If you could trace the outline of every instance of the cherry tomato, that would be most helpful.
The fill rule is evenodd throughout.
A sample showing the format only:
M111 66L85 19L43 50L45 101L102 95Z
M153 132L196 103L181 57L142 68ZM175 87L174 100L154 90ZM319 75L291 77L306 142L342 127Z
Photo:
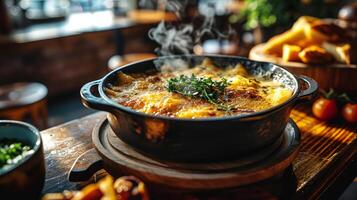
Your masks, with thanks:
M313 103L313 105L312 110L314 115L318 118L322 120L330 120L334 118L338 115L338 109L336 100L332 99L327 99L322 97L318 99Z
M353 104L352 103L348 103L343 107L342 114L346 121L353 123L357 123L357 103Z

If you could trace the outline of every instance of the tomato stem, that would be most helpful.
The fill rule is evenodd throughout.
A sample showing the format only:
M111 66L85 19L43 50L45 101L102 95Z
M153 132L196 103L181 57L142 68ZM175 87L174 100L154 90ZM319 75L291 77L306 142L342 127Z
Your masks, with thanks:
M322 91L323 96L327 99L336 99L338 96L336 92L335 92L333 88L330 88L328 92L327 92L323 90Z

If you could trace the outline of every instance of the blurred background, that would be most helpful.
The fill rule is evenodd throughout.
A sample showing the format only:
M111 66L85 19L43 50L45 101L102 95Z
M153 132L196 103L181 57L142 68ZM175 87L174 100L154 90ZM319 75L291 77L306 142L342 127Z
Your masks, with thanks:
M24 86L20 89L11 84L24 82L29 83L35 82L44 85L47 90L45 96L49 109L48 127L85 115L92 111L83 108L79 101L78 90L84 83L99 78L112 69L126 63L163 54L188 53L202 54L204 53L248 56L249 50L255 45L265 41L274 35L288 29L297 18L303 15L308 15L324 18L336 18L341 7L353 1L345 0L226 0L125 0L0 0L0 101L0 109L4 110L15 101L26 101L26 93L21 93L29 86ZM190 34L188 45L181 47L168 41L169 33L178 38L185 34ZM167 26L157 26L162 20L173 26ZM19 91L10 98L8 92L13 90ZM165 44L169 51L163 51ZM43 99L40 94L36 98ZM151 36L149 32L153 29Z

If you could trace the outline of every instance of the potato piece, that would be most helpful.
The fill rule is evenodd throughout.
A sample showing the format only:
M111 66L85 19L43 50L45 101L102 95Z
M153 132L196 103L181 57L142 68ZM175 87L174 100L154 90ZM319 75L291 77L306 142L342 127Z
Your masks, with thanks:
M323 48L335 58L338 62L346 64L350 64L351 62L350 55L350 51L351 47L349 44L337 45L331 43L325 42L322 45Z
M113 184L114 184L114 182L113 177L108 175L109 176L107 176L99 181L98 184L98 186L100 190L103 194L103 197L99 199L104 200L116 200L116 195Z
M108 175L97 183L93 184L89 184L80 191L65 191L61 193L50 193L43 196L41 200L115 200L119 199L123 200L126 199L134 199L149 200L148 192L143 182L138 179L134 177L122 177L116 180L115 184L112 176ZM128 181L131 181L136 184L131 188L127 188L131 190L126 194L128 195L124 195L120 190L116 191L116 189L121 189L117 187L125 188L125 185L119 183L124 180L128 182L125 183L132 183Z
M230 82L230 85L226 88L237 89L244 87L251 87L256 88L258 87L258 83L254 80L237 74L233 77L231 77L227 80Z
M305 39L301 40L296 43L296 46L298 46L302 49L306 48L310 46L315 45L319 46L321 43L310 39Z
M345 30L338 26L330 22L324 21L319 22L321 23L317 23L312 26L311 27L311 39L318 40L316 39L320 39L322 41L326 41L335 43L338 42L348 42L349 37L347 35Z
M349 39L345 32L342 28L326 20L321 20L317 18L308 16L302 16L296 21L291 29L285 32L270 39L263 48L263 51L268 54L272 54L276 55L281 56L283 49L282 49L284 44L295 45L299 46L302 48L307 48L308 46L315 45L321 46L322 43L327 41L332 42L343 42Z
M345 43L348 39L348 37L345 30L329 21L319 20L320 21L316 21L312 24L305 26L305 34L308 39L313 41L317 43L321 43L325 41L334 42L341 42L345 41Z
M292 95L292 91L291 90L287 88L278 87L270 90L269 91L267 96L266 94L266 98L273 104L271 105L277 105L282 103L289 99Z
M227 69L224 73L225 76L231 76L240 75L245 77L249 76L249 73L247 69L241 64L237 64L236 66L227 68Z
M293 30L295 30L303 28L307 26L310 26L315 23L320 21L320 19L315 17L309 16L302 16L293 24L292 29Z
M79 192L75 194L72 200L95 200L100 199L103 195L103 194L99 188L97 184L91 184L89 185L88 185Z
M283 47L283 53L282 57L284 61L288 62L289 61L299 61L300 59L298 55L301 50L301 47L295 45L291 45L285 44Z
M331 62L333 58L331 54L330 54L324 49L318 46L313 45L302 50L299 54L299 58L305 63L315 64L319 64Z
M139 107L135 108L142 112L149 113L160 113L161 109L162 108L164 103L174 103L174 102L178 103L179 102L175 101L167 102L167 98L172 98L164 91L150 91L152 92L147 92L140 96L140 98L139 102L141 102L144 104L142 105L138 104L138 106ZM172 107L171 107L172 109L174 108Z
M49 194L45 194L42 198L42 200L68 200L72 199L73 195L69 196L64 195L66 194L60 193L47 193Z
M305 35L307 39L308 37L308 40L313 41L317 43L321 43L328 40L329 37L328 36L313 28L313 26L307 26L303 29L305 30Z
M135 80L133 77L122 72L120 72L116 75L118 76L119 84L128 84Z
M138 179L134 177L130 176L125 176L120 178L115 181L114 186L116 192L121 198L120 200L128 199L149 200L149 196L145 184Z
M205 58L202 62L202 63L197 66L200 66L209 70L212 70L214 72L219 70L220 69L216 66L215 65L213 61L211 59Z
M263 51L269 54L274 54L280 56L282 55L282 48L284 44L295 44L299 41L305 39L306 39L305 32L304 28L300 28L293 30L289 30L283 33L272 38L267 42L263 48Z
M313 25L320 22L321 20L317 18L309 16L302 16L296 21L291 29L285 32L270 39L265 46L263 50L265 52L271 54L275 54L279 56L281 55L282 51L282 46L285 44L296 45L301 46L297 44L301 41L307 41L312 42L311 38L318 34L313 31L311 31ZM304 47L308 46L307 43Z
M237 70L237 74L243 76L248 76L249 74L246 68L241 64L237 64L235 68Z

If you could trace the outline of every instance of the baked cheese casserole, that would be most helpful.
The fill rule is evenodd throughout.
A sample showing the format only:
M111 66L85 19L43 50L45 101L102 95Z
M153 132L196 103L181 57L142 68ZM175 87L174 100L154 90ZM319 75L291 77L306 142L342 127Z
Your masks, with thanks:
M143 113L181 118L203 118L238 115L242 114L255 112L267 109L282 103L292 96L293 91L277 81L271 80L261 77L249 74L245 67L239 64L235 66L220 68L214 65L210 60L206 59L199 65L193 67L167 72L150 71L143 73L124 74L123 72L118 72L117 83L106 85L105 92L109 98L122 105Z

